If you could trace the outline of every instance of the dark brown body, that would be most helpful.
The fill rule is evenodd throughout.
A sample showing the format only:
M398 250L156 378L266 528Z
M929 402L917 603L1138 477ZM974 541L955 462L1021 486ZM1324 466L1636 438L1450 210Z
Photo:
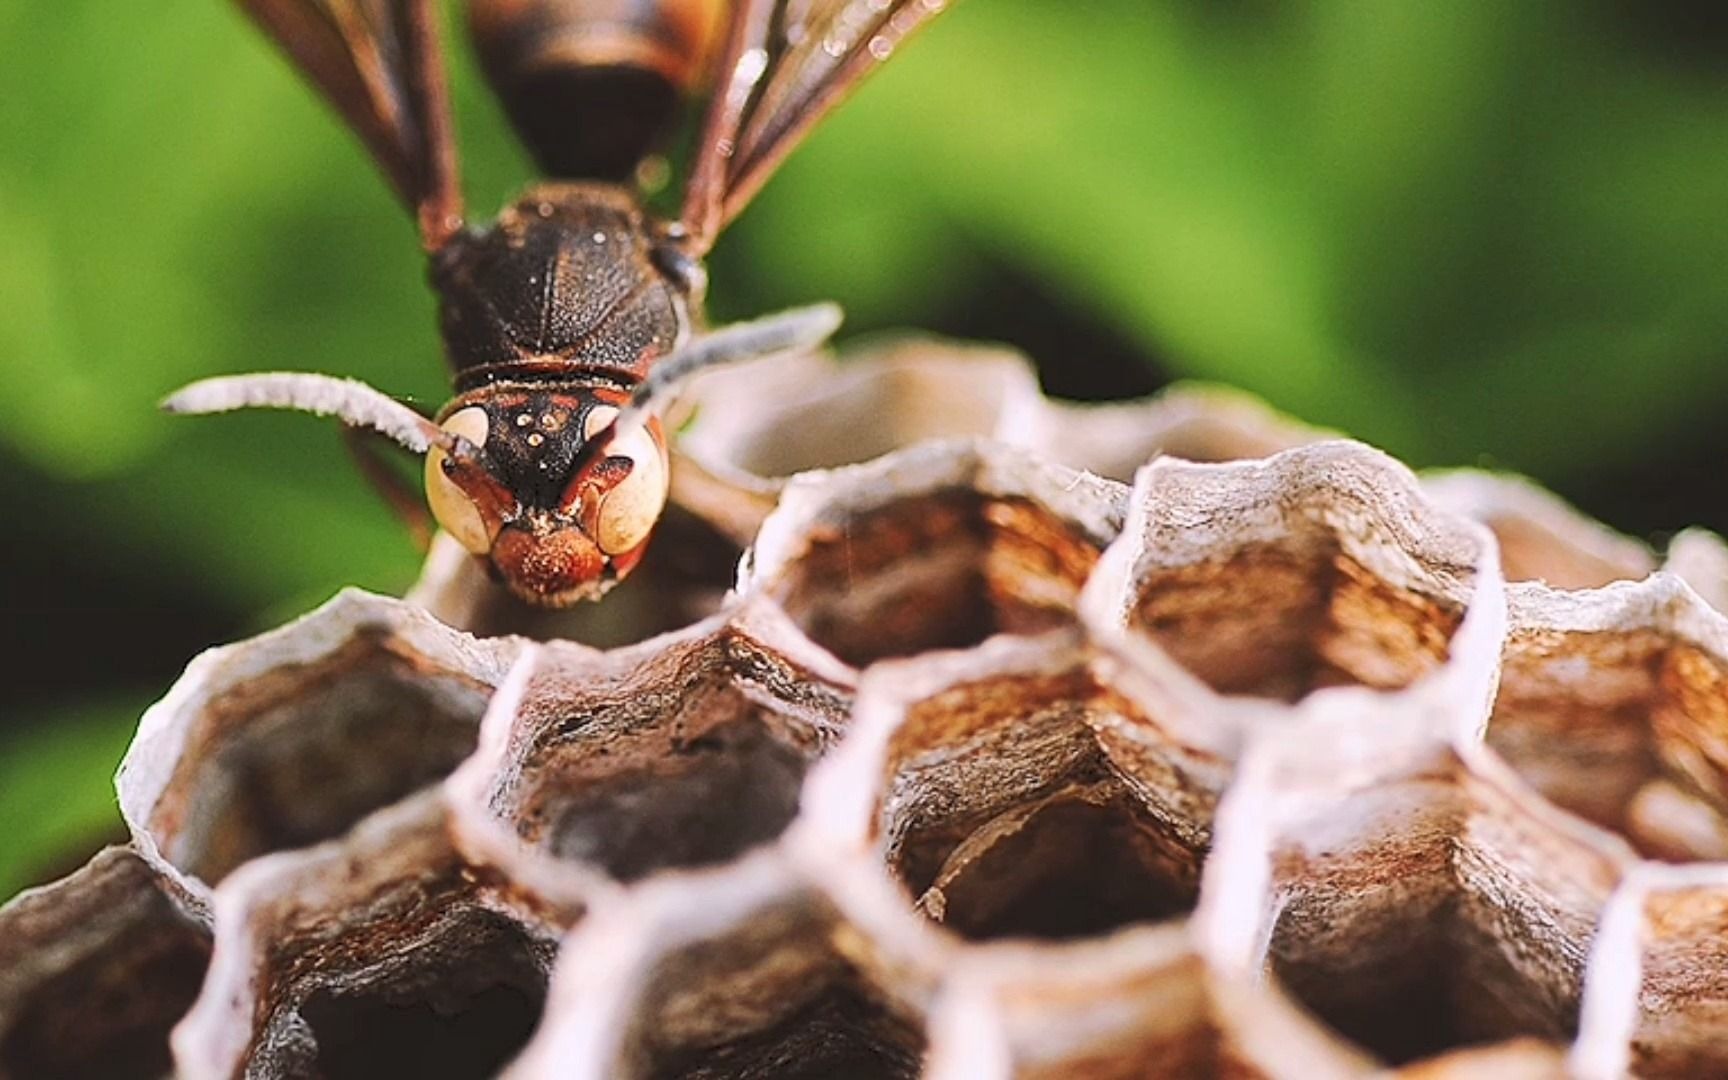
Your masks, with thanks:
M478 408L489 418L480 463L518 502L510 520L491 540L490 563L498 577L543 602L585 596L625 575L640 556L640 549L610 554L583 540L569 522L582 511L570 498L593 470L580 455L594 416L622 405L658 359L689 339L701 300L700 264L680 252L664 225L647 215L634 191L621 183L661 141L682 97L701 73L721 0L473 0L469 24L487 74L518 132L544 171L561 179L534 185L487 227L461 229L431 253L431 280L439 299L441 333L457 393L439 418ZM594 486L607 479L602 461Z
M416 218L439 303L442 336L457 395L432 421L371 389L321 375L273 373L190 389L169 402L183 412L261 406L305 409L378 431L426 457L426 495L434 520L514 592L534 603L556 606L597 597L639 562L669 492L665 437L649 406L700 366L820 343L839 325L838 309L822 304L710 333L702 328L703 259L717 237L821 116L943 6L942 0L469 0L469 25L484 69L521 138L550 180L534 186L486 227L466 226L435 0L237 0L340 111ZM689 162L682 209L674 223L650 218L628 181L666 141L684 101L705 88L709 99ZM415 510L381 468L367 468L395 507Z
M586 463L581 455L588 435L625 404L656 361L689 338L700 285L662 227L645 213L633 192L613 184L552 182L533 186L488 228L457 231L431 258L431 278L439 298L441 330L457 393L438 418L477 411L485 415L487 437L477 444L478 463L516 503L488 543L489 563L499 578L538 602L564 602L589 596L623 577L641 557L641 545L612 552L595 543L597 508L609 488L650 463L615 458ZM666 465L658 425L652 435L662 474Z
M432 257L432 281L439 298L442 335L459 393L497 382L568 380L629 388L644 378L650 365L688 337L700 286L660 227L649 219L630 190L607 184L546 183L531 188L488 229L460 231Z

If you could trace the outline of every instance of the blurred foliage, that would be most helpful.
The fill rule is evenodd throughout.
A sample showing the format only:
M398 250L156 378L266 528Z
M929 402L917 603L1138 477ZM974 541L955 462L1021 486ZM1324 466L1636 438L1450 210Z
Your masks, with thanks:
M1722 444L1718 423L1728 383L1728 31L1709 5L1561 0L1440 4L1240 0L966 0L913 45L799 152L722 244L714 264L716 314L733 317L827 296L846 304L851 332L896 325L991 328L1010 319L999 281L1022 282L1055 330L1037 356L1051 381L1091 363L1097 339L1161 374L1229 380L1309 420L1344 428L1418 463L1489 461L1530 472L1566 492ZM446 391L421 260L410 227L353 141L241 18L217 0L162 6L69 1L0 8L0 426L9 591L32 596L5 628L36 670L9 711L18 734L0 746L6 829L0 836L0 892L49 843L92 827L123 730L185 657L124 665L142 634L182 650L298 612L347 583L400 591L416 571L416 553L351 470L328 424L281 414L170 421L153 408L163 393L197 376L266 367L349 373L434 408ZM469 203L480 214L506 201L529 175L460 44L455 79Z
M90 698L68 707L48 711L40 724L0 735L0 821L6 826L0 836L0 897L9 897L15 890L44 876L75 869L68 853L90 850L104 842L119 840L122 829L114 804L112 777L132 735L138 711L134 699Z

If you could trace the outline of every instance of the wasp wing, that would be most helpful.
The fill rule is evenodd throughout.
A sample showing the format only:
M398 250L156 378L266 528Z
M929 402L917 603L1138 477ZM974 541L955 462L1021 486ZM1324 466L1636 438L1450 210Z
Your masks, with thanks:
M731 30L694 159L681 217L695 255L705 254L722 228L740 213L780 163L827 113L952 0L738 0Z
M461 201L435 0L236 0L240 7L267 32L333 105L362 140L400 197L417 215L422 237L429 250L438 246L460 226Z

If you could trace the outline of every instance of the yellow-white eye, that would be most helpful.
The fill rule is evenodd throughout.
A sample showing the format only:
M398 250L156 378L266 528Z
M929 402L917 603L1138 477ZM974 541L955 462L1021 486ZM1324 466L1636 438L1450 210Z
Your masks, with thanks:
M425 484L429 506L437 523L471 553L484 556L490 551L492 538L480 511L468 495L445 474L443 464L448 455L434 446L427 454L425 465ZM486 412L478 406L470 406L453 413L441 425L444 430L460 436L478 447L484 445L489 431L489 422Z
M606 457L629 457L633 467L625 479L603 496L597 511L595 540L602 551L611 556L623 555L641 545L647 538L660 516L668 497L669 474L664 448L649 429L641 427L604 448ZM585 422L585 433L591 438L618 415L618 411L610 406L599 406L590 411Z

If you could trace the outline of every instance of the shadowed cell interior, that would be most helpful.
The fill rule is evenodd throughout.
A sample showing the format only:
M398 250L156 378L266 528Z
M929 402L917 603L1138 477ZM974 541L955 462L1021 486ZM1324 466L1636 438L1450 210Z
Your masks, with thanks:
M1553 906L1552 895L1574 893L1576 882L1556 883L1569 871L1558 853L1533 870L1526 845L1532 835L1495 811L1478 809L1466 822L1442 797L1414 807L1386 795L1382 831L1367 843L1327 843L1305 853L1297 846L1284 847L1274 864L1277 921L1270 940L1269 969L1297 1000L1346 1037L1391 1065L1406 1064L1450 1050L1524 1036L1564 1043L1576 1033L1586 930L1567 938L1570 912ZM1320 836L1330 827L1317 825L1304 830Z
M310 1033L312 1046L300 1048L304 1060L277 1062L284 1075L314 1075L330 1080L353 1080L385 1076L409 1076L456 1080L494 1076L525 1044L539 1020L545 999L545 960L519 928L497 916L476 910L448 924L440 946L406 959L392 976L368 981L364 989L325 988L314 991L297 1010Z
M160 805L182 805L180 830L166 852L176 865L214 885L244 861L270 852L303 847L340 835L366 815L444 777L473 750L490 687L457 673L439 670L384 638L362 636L316 662L278 668L211 701L198 721Z
M79 959L45 984L33 988L0 1037L0 1074L44 1080L109 1077L119 1080L150 1080L172 1072L168 1034L197 997L211 953L208 936L150 885L142 882L130 901L92 916L113 923L106 946ZM148 876L140 865L132 873Z
M954 686L912 705L893 739L876 818L888 867L925 915L969 938L1026 937L1057 939L1081 937L1187 912L1196 900L1201 852L1182 839L1172 823L1154 814L1115 773L1086 723L1089 712L1104 707L1099 689L1083 666L1064 673L1005 675Z
M1027 498L989 496L959 488L905 498L840 521L816 525L805 553L769 588L809 637L854 666L928 650L972 646L997 633L1033 634L1072 621L1074 601L1100 551L1100 544L1073 524Z
M656 967L638 1007L624 1054L649 1077L748 1080L772 1076L802 1080L908 1078L917 1076L926 1038L916 1018L887 1001L863 972L835 948L840 927L828 905L807 895L766 907L721 936L693 943L665 957Z
M633 881L662 869L718 865L777 838L795 816L804 774L836 730L846 706L819 682L727 630L657 657L650 664L631 668L621 683L600 689L549 673L529 691L515 722L524 734L486 795L487 810L529 843L556 856L593 865L620 881ZM562 695L573 684L575 697Z
M1444 662L1463 613L1457 605L1384 581L1330 539L1292 539L1286 542L1244 548L1227 556L1183 566L1151 570L1138 584L1139 600L1130 619L1131 628L1146 634L1192 673L1220 693L1295 702L1317 689L1348 684L1389 690L1405 687Z

